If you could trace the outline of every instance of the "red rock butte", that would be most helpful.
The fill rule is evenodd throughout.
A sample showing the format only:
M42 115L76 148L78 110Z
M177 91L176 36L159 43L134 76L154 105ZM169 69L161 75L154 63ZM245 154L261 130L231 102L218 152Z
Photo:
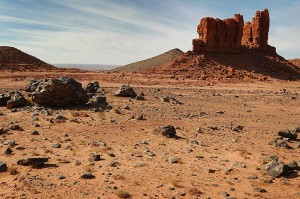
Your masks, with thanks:
M218 18L204 17L206 18L201 19L200 23L197 28L199 38L193 40L193 52L202 52L225 53L241 53L241 47L244 46L251 49L264 50L266 51L271 49L274 50L274 48L268 45L268 36L270 24L270 20L269 13L266 8L263 12L257 11L255 17L253 17L252 22L248 22L244 25L243 15L237 14L232 18L222 20Z

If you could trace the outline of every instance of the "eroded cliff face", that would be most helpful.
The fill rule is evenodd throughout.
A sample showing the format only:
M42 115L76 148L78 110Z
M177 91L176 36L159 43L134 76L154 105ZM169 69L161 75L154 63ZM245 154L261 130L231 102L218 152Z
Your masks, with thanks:
M243 31L244 20L242 15L236 14L234 18L231 18L223 20L216 18L206 17L201 20L198 26L197 31L199 35L199 38L193 40L193 51L202 52L200 51L209 52L232 53L240 53L241 42Z
M269 12L266 8L264 11L260 12L261 11L256 11L256 15L252 18L252 22L247 22L243 28L243 32L242 45L251 48L266 50L268 49L268 36L270 24L270 19Z
M242 45L252 49L266 50L270 49L268 45L268 37L270 22L269 12L266 8L263 12L257 11L255 17L253 17L252 22L247 22L244 26L244 21L243 16L239 14L235 14L234 18L231 18L222 20L217 18L207 17L201 19L200 23L197 28L199 38L193 40L193 52L203 52L226 53L240 53Z

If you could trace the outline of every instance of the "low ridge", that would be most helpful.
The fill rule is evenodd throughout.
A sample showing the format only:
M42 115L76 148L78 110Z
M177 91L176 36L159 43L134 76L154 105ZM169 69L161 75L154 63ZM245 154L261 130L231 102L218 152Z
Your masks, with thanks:
M144 60L129 64L113 69L113 71L124 72L139 72L165 64L175 59L181 55L184 54L180 49L176 48L169 51L154 57Z
M16 48L7 46L0 46L0 70L15 71L38 71L53 70L57 68L33 56L28 54L21 51Z

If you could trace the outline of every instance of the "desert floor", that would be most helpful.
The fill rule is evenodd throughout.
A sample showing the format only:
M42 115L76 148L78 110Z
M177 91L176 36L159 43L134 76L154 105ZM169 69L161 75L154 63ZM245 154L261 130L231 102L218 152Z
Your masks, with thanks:
M0 93L16 89L23 89L30 79L36 79L66 75L73 77L85 86L89 82L97 80L106 93L107 101L112 108L110 111L93 112L89 107L49 108L26 107L14 112L0 106L0 127L8 129L17 123L23 130L11 130L0 137L0 160L7 163L9 172L0 173L0 198L112 198L125 197L127 192L134 198L278 198L300 198L300 176L296 173L286 177L272 178L265 174L264 166L274 154L282 161L288 163L293 160L300 161L299 140L288 142L291 149L277 148L272 144L279 130L294 129L300 126L300 82L291 82L272 79L266 81L250 80L241 82L232 80L220 82L216 80L206 81L160 76L151 76L136 74L106 73L56 73L36 72L8 73L2 72L0 76ZM115 97L114 92L121 84L130 84L137 93L141 92L145 93L145 100ZM31 157L49 157L46 167L36 168L17 165L18 160ZM154 127L162 125L172 125L176 127L178 138L167 138L152 134ZM90 171L96 179L81 179L80 175ZM89 161L93 153L101 155L101 161ZM177 99L169 102L162 102L161 97L171 96ZM167 160L171 157L181 158L178 162L172 164ZM9 147L14 151L11 155L5 155L4 150ZM245 126L241 132L232 131L238 125ZM8 140L15 140L16 146L6 146ZM53 144L61 143L61 148L54 148ZM139 115L144 115L144 120L137 120ZM39 135L32 135L32 131L38 131ZM67 119L59 120L58 116L63 116ZM124 109L126 104L130 109ZM202 131L196 132L199 127Z

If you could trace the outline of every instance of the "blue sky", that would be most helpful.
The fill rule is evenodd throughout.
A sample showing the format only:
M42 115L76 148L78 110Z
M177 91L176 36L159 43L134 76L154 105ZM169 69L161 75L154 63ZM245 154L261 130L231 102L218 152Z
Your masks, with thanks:
M154 56L174 48L179 48L184 51L191 50L191 40L197 37L196 28L201 18L208 16L222 18L231 18L236 12L244 15L244 21L250 21L256 10L262 10L268 7L271 17L271 27L269 37L269 44L277 47L278 53L286 58L300 57L300 0L199 0L0 0L0 45L14 46L25 52L33 55L49 63L53 63L125 64Z

